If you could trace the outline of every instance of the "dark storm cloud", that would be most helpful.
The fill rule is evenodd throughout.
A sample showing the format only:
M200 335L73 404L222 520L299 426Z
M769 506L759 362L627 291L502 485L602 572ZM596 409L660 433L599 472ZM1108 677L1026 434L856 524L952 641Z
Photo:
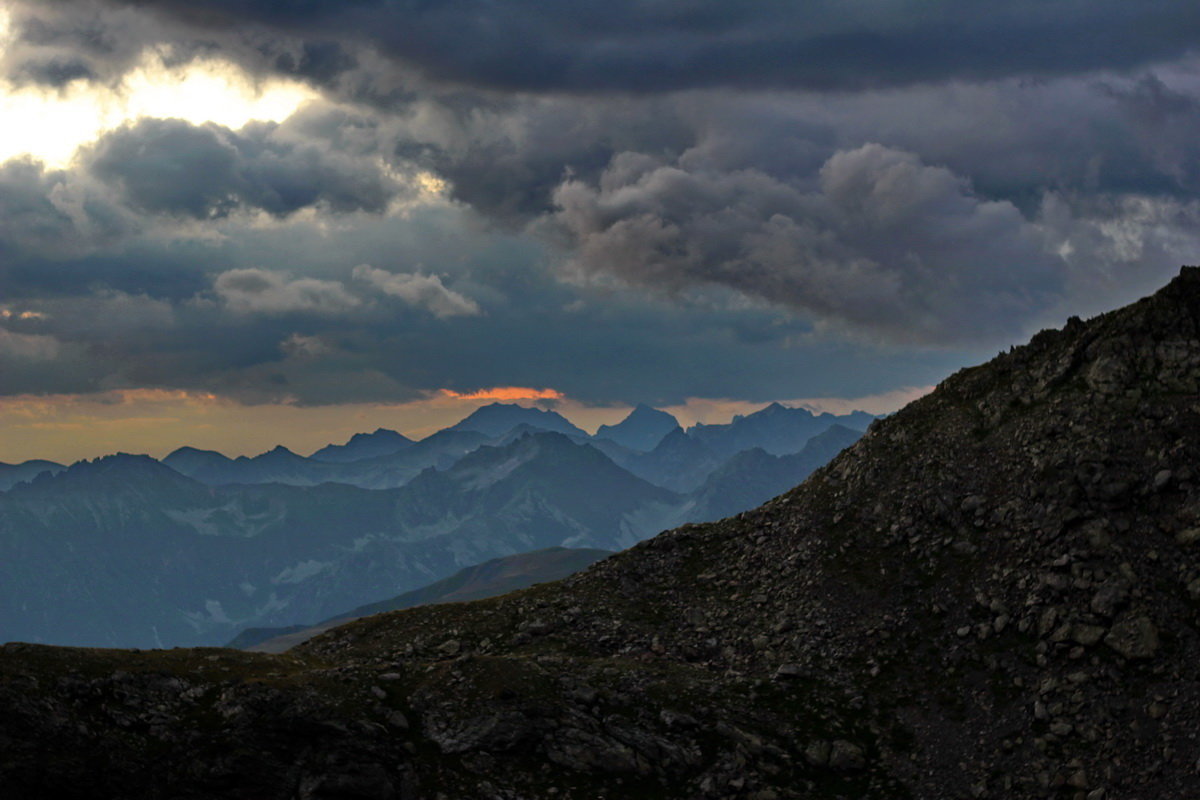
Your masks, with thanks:
M619 287L598 291L560 283L553 273L530 266L547 262L549 253L525 237L488 232L462 207L439 205L388 216L352 215L322 231L298 217L253 224L235 215L208 223L204 237L164 236L152 226L94 254L51 258L26 252L15 275L12 262L0 263L0 304L37 317L0 321L0 393L93 391L135 387L203 390L252 402L292 400L302 403L405 400L445 387L465 391L498 384L549 385L580 399L609 402L729 395L732 380L741 396L764 399L829 393L827 382L834 374L846 391L869 394L902 382L929 382L954 363L946 353L875 354L863 351L848 361L845 345L791 346L811 333L810 323L762 305L745 305L727 291L674 306Z
M0 299L46 316L0 325L0 393L39 385L59 391L132 386L206 389L252 400L294 398L304 403L408 399L427 389L546 384L583 400L671 402L692 395L769 399L831 393L862 394L932 380L979 353L974 343L1006 344L1037 326L1124 302L1157 284L1200 248L1198 60L1178 57L1196 42L1200 7L1185 3L961 2L887 2L447 2L190 0L143 2L62 0L22 4L4 70L21 80L54 86L85 79L116 86L149 46L169 64L207 55L232 60L256 76L289 74L321 87L326 97L281 124L234 129L147 119L106 135L65 171L17 161L0 168ZM454 201L389 213L419 168L443 178Z
M1200 24L1200 6L1171 0L1069 2L968 0L931 6L922 0L885 0L735 3L718 0L685 3L666 0L585 0L551 4L534 0L425 2L418 0L312 0L283 3L272 0L112 0L116 5L158 10L203 29L226 30L253 23L299 37L338 37L372 46L388 56L439 79L503 89L658 91L711 86L841 88L895 85L953 77L983 79L1014 75L1054 75L1103 68L1121 69L1173 58L1194 47Z
M0 267L0 283L13 263L32 252L62 256L92 249L101 244L117 240L132 230L135 224L128 212L112 199L102 185L69 171L49 170L41 163L27 159L16 159L0 164L0 252L8 263Z
M1018 333L1028 314L1058 297L1062 263L1047 252L1044 237L1012 204L976 197L965 180L944 168L925 165L916 156L875 144L834 154L820 170L815 192L753 170L726 171L690 170L640 154L626 153L615 158L595 185L569 180L557 190L555 224L568 235L575 265L586 273L616 274L628 283L678 292L697 286L716 285L804 311L816 318L853 329L883 333L893 340L934 342L965 338L992 340Z
M180 66L198 58L219 57L235 61L256 74L274 73L297 78L318 86L329 86L358 66L358 57L346 44L320 35L297 39L263 31L248 35L203 29L101 0L67 0L53 3L25 0L11 0L7 5L12 13L9 34L0 68L17 85L34 84L58 88L79 80L119 85L124 75L147 60L169 67Z
M180 291L194 295L198 284L190 271L177 269L169 252L140 248L157 237L180 236L187 241L195 232L178 229L196 220L217 220L247 212L264 212L281 219L307 207L333 216L355 213L380 214L394 201L412 197L417 189L401 163L388 168L376 153L369 129L359 138L351 132L358 117L339 113L332 130L325 115L311 112L283 125L254 123L236 132L213 124L196 126L180 120L145 119L109 133L80 151L70 169L53 169L26 157L0 163L0 296L18 294L76 294L100 287L177 298Z
M401 123L396 129L395 157L423 165L448 180L454 197L499 222L519 225L552 209L552 193L567 173L582 178L596 178L615 154L627 150L677 152L692 143L697 135L694 125L669 102L654 102L647 99L599 100L591 102L526 98L504 102L489 98L471 105L434 99L414 102L400 114Z
M146 45L160 42L167 34L164 26L131 9L121 9L89 0L72 0L67 3L21 2L9 6L12 12L8 41L0 64L9 78L20 84L32 83L60 87L79 79L107 82L115 81L141 61Z
M1097 88L1115 102L1131 131L1137 147L1150 163L1140 173L1155 173L1169 179L1180 192L1193 193L1200 189L1200 139L1195 135L1200 128L1200 97L1171 88L1158 76L1151 72L1131 85L1100 84Z
M258 209L280 216L320 204L336 212L362 211L381 212L405 187L383 173L377 164L355 159L308 142L296 142L276 134L280 129L272 124L253 124L237 132L212 124L196 126L181 120L144 119L106 135L82 156L91 172L100 180L120 188L122 198L138 210L188 215L200 219L218 218L242 208Z

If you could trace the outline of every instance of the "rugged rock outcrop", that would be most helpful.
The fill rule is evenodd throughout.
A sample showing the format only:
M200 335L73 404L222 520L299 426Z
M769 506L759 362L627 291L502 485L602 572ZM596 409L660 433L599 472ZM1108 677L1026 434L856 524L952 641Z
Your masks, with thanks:
M672 530L564 581L493 599L379 615L337 628L281 658L201 651L98 653L18 646L0 654L0 791L11 797L38 797L66 787L114 786L122 797L593 798L1146 798L1200 796L1200 307L1200 269L1190 268L1155 296L1085 323L1078 320L944 382L935 392L871 427L863 439L790 493L730 520Z

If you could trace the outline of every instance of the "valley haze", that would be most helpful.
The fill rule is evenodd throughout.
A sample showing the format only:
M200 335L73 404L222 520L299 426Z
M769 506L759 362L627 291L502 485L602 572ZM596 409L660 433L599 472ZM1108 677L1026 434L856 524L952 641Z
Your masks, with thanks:
M553 411L492 402L433 435L416 441L382 428L301 456L281 446L249 459L184 446L161 459L122 453L66 465L40 460L0 466L0 638L65 645L143 647L225 644L248 628L308 626L440 581L485 561L553 548L571 548L571 553L621 550L676 524L716 519L746 510L793 486L861 436L874 417L859 411L839 416L773 405L726 423L683 427L668 413L639 404L624 420L590 435ZM530 558L501 589L570 574Z

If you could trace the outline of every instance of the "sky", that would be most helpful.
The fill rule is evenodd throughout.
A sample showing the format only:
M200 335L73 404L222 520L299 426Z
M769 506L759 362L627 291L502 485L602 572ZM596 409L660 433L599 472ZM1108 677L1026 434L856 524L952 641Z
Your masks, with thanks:
M1200 255L1200 5L1173 0L841 1L575 0L570 3L388 0L0 0L0 461L85 458L119 450L161 455L184 444L249 455L281 443L301 452L383 425L420 437L493 400L542 404L589 428L617 420L637 401L670 409L685 422L724 420L774 401L831 410L891 411L952 374L1073 315L1090 316L1148 294Z

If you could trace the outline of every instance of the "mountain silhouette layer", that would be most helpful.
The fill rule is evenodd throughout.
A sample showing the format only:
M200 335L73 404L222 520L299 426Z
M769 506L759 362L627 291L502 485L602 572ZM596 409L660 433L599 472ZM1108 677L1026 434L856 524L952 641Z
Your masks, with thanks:
M0 764L5 796L479 798L1134 798L1199 796L1200 616L1200 269L1188 268L1155 296L1086 322L1075 319L988 363L953 375L930 394L883 421L800 486L755 510L716 523L675 528L564 580L493 599L381 614L334 629L281 657L208 650L141 653L8 645L0 659Z

